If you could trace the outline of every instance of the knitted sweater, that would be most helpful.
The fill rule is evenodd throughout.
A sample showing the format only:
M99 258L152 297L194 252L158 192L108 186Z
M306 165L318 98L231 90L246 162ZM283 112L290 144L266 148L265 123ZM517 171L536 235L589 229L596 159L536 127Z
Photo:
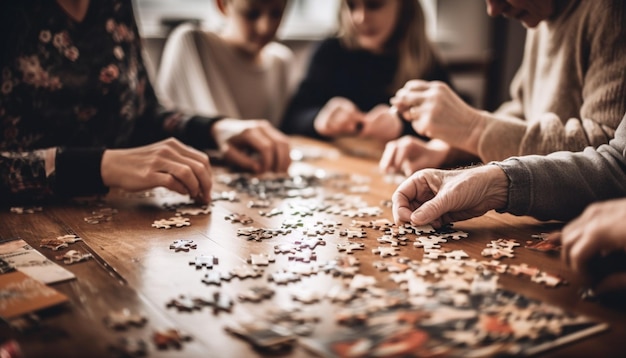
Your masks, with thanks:
M221 115L233 118L252 119L266 119L278 127L291 91L291 64L293 57L291 50L285 46L276 42L268 43L260 53L260 63L253 63L238 52L221 38L217 34L197 28L189 24L185 24L178 27L169 37L164 50L157 80L157 86L162 94L170 100L179 108L196 113L207 115Z
M531 154L546 154L560 150L579 151L590 145L596 147L607 142L612 138L622 116L626 111L626 3L622 0L585 1L581 0L556 0L556 15L528 31L523 62L511 86L512 100L504 104L491 117L479 141L478 153L483 161L502 160L511 156Z
M562 151L545 156L534 155L512 158L496 164L502 168L509 178L508 206L503 210L518 215L529 215L544 220L550 219L569 220L580 214L588 205L594 202L618 198L626 196L626 114L615 132L615 138L596 149L589 147L582 152L575 153Z

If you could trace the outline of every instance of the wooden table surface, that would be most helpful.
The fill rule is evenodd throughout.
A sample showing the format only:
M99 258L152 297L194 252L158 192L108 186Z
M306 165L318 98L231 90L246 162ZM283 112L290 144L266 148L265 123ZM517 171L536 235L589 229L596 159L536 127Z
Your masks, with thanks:
M300 199L291 198L272 202L272 207L282 207L284 214L269 218L260 216L258 210L246 207L250 197L240 193L238 202L215 201L210 215L189 216L191 226L161 230L150 226L156 220L174 215L162 205L186 201L184 197L158 189L142 195L112 192L102 201L88 198L44 207L42 212L20 215L12 213L5 206L0 213L0 239L21 238L51 259L59 253L39 248L39 240L74 233L84 240L69 247L93 253L95 259L65 267L74 273L78 279L51 286L70 297L70 303L44 312L39 326L22 332L0 323L0 342L10 337L17 341L26 357L107 357L110 344L125 336L145 339L149 344L149 356L193 357L198 356L243 357L262 355L246 342L233 336L224 330L225 325L243 317L252 317L271 308L294 306L290 293L303 288L314 288L324 293L338 281L332 275L320 273L286 285L277 285L267 281L267 273L260 279L230 280L219 287L202 283L201 279L208 270L197 270L188 263L200 254L212 254L220 259L213 269L225 271L244 264L250 253L273 253L274 245L301 237L299 230L261 242L251 241L236 235L236 229L244 226L224 220L229 213L245 213L254 219L253 226L277 228L290 216L289 204L296 205ZM546 288L523 277L501 274L499 284L504 288L610 324L610 330L548 352L544 356L624 356L626 326L624 312L593 302L582 301L577 293L581 286L579 280L566 269L556 257L522 248L515 249L516 258L502 260L506 263L526 263L563 276L570 284L555 288ZM327 144L301 138L293 138L294 148L321 149L321 158L294 163L290 172L324 170L328 173L354 174L370 178L368 193L354 193L374 207L390 197L397 184L386 182L378 172L376 161L343 155ZM482 217L455 224L455 228L470 233L468 238L447 244L448 249L463 249L473 258L482 260L480 253L487 243L498 238L514 239L523 244L533 235L557 228L558 223L542 223L530 218L490 212ZM166 307L166 303L180 294L207 296L218 291L228 295L236 302L231 312L213 312L208 308L189 313ZM131 328L122 332L109 329L102 322L108 312L124 308L143 313L149 320L144 328ZM149 341L153 330L176 327L192 335L194 340L184 344L182 350L157 350ZM381 233L367 228L368 238L363 240L367 249L353 254L360 259L361 274L379 277L382 286L389 286L388 274L374 269L371 263L381 259L369 250L379 245L375 239ZM326 335L338 327L333 316L337 306L326 299L303 307L319 314L320 320L312 336ZM237 294L254 285L266 285L277 291L271 299L257 303L237 301ZM333 259L338 255L336 243L346 239L336 234L323 236L328 245L316 247L317 263ZM117 209L111 221L91 225L83 219L103 206ZM346 229L353 219L343 216L316 212L314 216L301 218L306 224L324 218L341 222ZM197 250L175 252L168 247L176 239L189 239L197 243ZM319 196L337 193L348 193L350 186L323 185L316 189ZM401 248L400 255L421 259L421 250L410 245ZM285 255L277 255L266 271L275 270L288 262ZM311 356L303 348L296 346L286 357ZM215 183L214 192L233 190L224 184ZM392 218L390 208L381 206L384 212L379 218ZM215 168L215 176L227 171L223 168Z

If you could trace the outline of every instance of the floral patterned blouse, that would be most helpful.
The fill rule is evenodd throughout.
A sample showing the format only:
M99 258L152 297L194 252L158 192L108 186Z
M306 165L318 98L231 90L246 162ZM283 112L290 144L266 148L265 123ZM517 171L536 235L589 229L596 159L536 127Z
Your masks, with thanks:
M0 11L0 64L0 204L6 201L42 199L53 196L72 196L107 192L101 181L100 165L103 149L142 145L171 136L176 136L192 145L208 147L214 145L209 139L209 128L215 119L184 115L174 111L167 111L160 106L151 85L142 59L141 44L130 0L91 0L87 13L81 22L75 21L53 0L2 1ZM198 133L207 133L201 139Z

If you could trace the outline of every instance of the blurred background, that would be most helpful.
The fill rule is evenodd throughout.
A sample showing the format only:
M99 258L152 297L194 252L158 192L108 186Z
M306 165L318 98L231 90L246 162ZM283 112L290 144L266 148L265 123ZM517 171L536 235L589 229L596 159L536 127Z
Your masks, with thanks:
M486 13L485 0L420 0L426 13L430 38L437 44L443 59L448 64L455 87L478 108L493 110L501 103L509 98L508 86L521 61L526 30L516 21L510 21L501 17L491 19ZM220 29L222 17L212 0L134 0L140 29L144 39L146 51L153 68L158 68L162 49L169 32L181 22L192 22L208 29ZM292 48L296 56L296 66L298 77L305 71L310 52L318 41L334 34L337 29L337 16L340 0L291 0L279 31L279 41Z

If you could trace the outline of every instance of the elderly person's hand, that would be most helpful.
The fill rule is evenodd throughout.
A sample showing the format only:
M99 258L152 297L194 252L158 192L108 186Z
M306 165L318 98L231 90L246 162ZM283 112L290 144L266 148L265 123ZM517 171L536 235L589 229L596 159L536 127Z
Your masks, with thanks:
M564 261L571 267L573 271L580 274L594 282L594 291L598 294L604 294L615 291L626 291L626 243L626 199L618 199L590 205L579 217L564 227L561 234L562 254Z
M328 101L318 114L314 121L314 127L317 133L325 137L332 138L341 136L356 135L358 134L365 118L365 114L360 111L352 101L342 97L334 97Z
M139 191L161 186L206 203L211 200L212 174L208 156L204 153L188 146L173 138L141 147L126 149L105 150L101 163L101 174L104 185L110 187L119 188L130 191Z
M435 139L429 141L425 141L414 136L406 135L396 140L390 141L387 144L379 162L379 167L382 172L387 173L401 173L408 176L418 170L428 168L437 168L443 165L451 147L445 142Z
M508 178L502 169L495 165L487 165L469 169L457 170L447 170L427 169L416 172L403 182L395 191L392 198L393 204L392 208L394 219L397 224L406 223L417 225L431 224L437 228L449 222L460 221L479 216L492 209L500 209L506 206L508 195Z
M436 81L411 80L404 85L389 102L403 115L406 120L411 121L413 127L416 132L427 137L440 139L452 145L469 153L476 155L478 151L478 143L486 125L486 113L473 108L465 103L452 89L444 83Z
M213 124L212 133L225 160L243 169L258 173L270 171L275 172L286 172L291 164L290 153L290 146L287 137L265 120L253 120L223 119Z

